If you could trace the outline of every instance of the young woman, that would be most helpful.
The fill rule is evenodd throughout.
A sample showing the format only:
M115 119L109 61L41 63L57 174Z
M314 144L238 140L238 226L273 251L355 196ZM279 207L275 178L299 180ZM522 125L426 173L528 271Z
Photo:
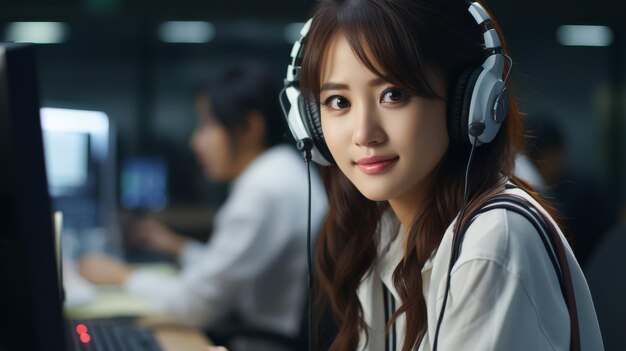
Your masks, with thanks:
M541 229L516 211L500 208L469 216L499 193L520 197L546 219L546 227L557 228L548 205L513 175L513 161L522 144L522 116L512 95L508 101L502 80L511 85L508 73L511 63L498 26L481 5L460 0L322 0L317 3L308 33L301 40L302 46L292 65L297 66L301 57L301 94L310 99L308 118L321 120L321 135L311 135L318 153L331 165L321 169L329 200L329 212L317 245L316 276L322 297L330 304L339 330L329 349L335 351L372 350L564 350L575 349L570 323L579 325L582 350L601 350L603 346L593 305L584 276L560 230L554 230L570 272L576 304L567 305L557 268L566 269L551 262L553 246L542 244ZM460 232L465 233L457 260L450 264L453 239ZM577 313L570 319L571 306L577 307Z

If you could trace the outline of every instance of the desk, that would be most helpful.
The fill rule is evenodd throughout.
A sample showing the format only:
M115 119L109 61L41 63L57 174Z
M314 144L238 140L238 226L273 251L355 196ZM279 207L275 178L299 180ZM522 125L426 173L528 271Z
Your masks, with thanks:
M164 351L200 351L208 345L212 345L204 335L204 334L194 329L167 327L155 327L155 333L156 337Z
M169 327L163 326L154 328L156 337L164 351L201 351L206 345L212 345L205 335L199 331L194 329L178 327Z
M65 305L63 310L67 318L74 319L110 318L123 316L136 317L138 324L152 328L155 332L156 337L164 351L200 351L207 345L211 345L211 343L202 332L196 329L182 326L178 324L172 319L162 315L157 315L146 301L120 288L112 287L92 286L93 295L88 302ZM154 268L162 271L166 274L172 273L166 267L155 265ZM71 283L67 288L72 289Z
M63 283L65 290L65 298L64 312L69 318L76 319L104 318L111 317L128 316L137 317L152 316L155 312L151 305L144 299L138 296L132 294L120 287L112 286L105 286L93 285L83 278L78 272L74 263L70 262L63 262ZM134 267L153 271L151 272L165 276L173 276L178 273L175 267L166 263L150 263L152 264L137 265Z
M198 329L182 326L176 323L171 319L167 317L148 313L146 305L139 305L133 306L133 303L141 300L120 290L116 292L111 289L107 289L105 293L94 300L94 303L79 307L64 308L66 316L72 319L80 319L101 318L125 316L138 316L137 323L138 325L149 327L155 331L155 336L164 351L201 351L206 345L213 345L206 336ZM110 311L102 308L108 303L113 301L117 303ZM122 311L121 307L131 307L125 311ZM125 297L129 300L124 301Z

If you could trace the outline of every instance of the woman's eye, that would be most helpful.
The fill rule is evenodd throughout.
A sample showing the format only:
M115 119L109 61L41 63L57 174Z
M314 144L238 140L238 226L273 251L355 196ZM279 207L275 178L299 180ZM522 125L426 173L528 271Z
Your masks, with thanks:
M381 99L381 103L393 103L402 101L407 98L407 94L401 90L396 88L389 88L383 92Z
M346 108L350 106L348 100L343 97L335 95L329 97L324 101L323 105L329 106L330 108L334 110L338 110Z

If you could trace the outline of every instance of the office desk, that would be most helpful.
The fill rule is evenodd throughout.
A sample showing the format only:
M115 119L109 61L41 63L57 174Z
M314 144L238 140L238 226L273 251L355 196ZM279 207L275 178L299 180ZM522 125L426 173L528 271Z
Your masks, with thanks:
M205 334L198 329L182 326L177 324L171 319L165 316L150 314L146 305L133 305L140 299L122 291L115 292L110 289L106 289L102 296L97 297L93 302L79 307L64 308L66 316L72 319L84 319L101 318L125 316L137 316L137 324L149 327L154 330L156 338L164 351L200 351L206 346L212 344ZM105 306L112 302L116 302L111 305L112 309L106 309ZM122 311L125 306L127 311Z
M163 326L154 328L156 337L164 351L201 351L208 345L212 345L210 341L204 336L204 334L194 329L175 327L169 327Z
M164 351L200 351L207 345L211 345L211 343L202 332L196 329L182 326L166 316L156 314L147 302L139 297L131 294L121 288L92 286L92 295L89 300L82 303L75 302L64 306L64 314L70 319L84 319L126 317L137 317L137 324L153 328L156 337ZM172 273L165 266L155 265L154 269L162 270L166 274ZM68 289L72 289L72 284L69 284Z
M162 327L154 327L156 337L164 351L201 351L206 346L211 344L209 340L204 335L204 334L197 330L188 328L162 326Z
M93 285L83 278L78 272L74 262L63 261L63 283L65 291L65 298L64 311L67 317L74 319L84 319L126 316L141 317L153 315L155 312L148 302L140 297L132 294L120 287ZM152 263L150 264L135 265L135 267L145 269L157 274L165 276L173 276L177 274L176 268L172 265L165 263Z

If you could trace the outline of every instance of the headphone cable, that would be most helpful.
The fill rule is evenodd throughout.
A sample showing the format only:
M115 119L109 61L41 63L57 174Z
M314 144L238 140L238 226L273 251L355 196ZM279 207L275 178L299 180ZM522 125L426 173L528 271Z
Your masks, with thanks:
M312 195L311 188L311 169L310 162L312 158L311 149L312 151L313 144L312 140L306 137L305 139L299 140L296 145L298 150L302 153L306 166L307 171L308 193L307 229L307 264L308 278L307 282L308 288L307 301L307 327L308 351L314 351L312 333L313 329L312 310L313 282L312 247L311 222L311 199Z
M451 275L453 260L457 253L451 252L450 260L447 277L444 298L439 315L434 338L433 349L432 351L437 351L438 342L438 338L448 298L451 282ZM476 147L476 142L478 138L474 136L474 139L466 167L464 184L463 201L459 216L455 225L457 229L459 229L465 213L468 197L468 185L469 171ZM452 249L454 249L458 235L455 231L453 238Z

